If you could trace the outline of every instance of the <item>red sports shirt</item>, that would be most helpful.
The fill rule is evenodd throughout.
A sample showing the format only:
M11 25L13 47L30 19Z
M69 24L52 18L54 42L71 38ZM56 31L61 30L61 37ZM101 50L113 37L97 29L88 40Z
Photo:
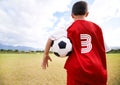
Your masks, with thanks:
M65 69L72 74L73 74L73 78L77 79L84 82L93 83L97 85L97 83L106 83L107 79L106 62L106 57L104 44L103 35L100 27L97 25L91 22L84 20L76 20L67 30L67 35L71 42L72 42L73 50L71 54L68 58L65 65Z

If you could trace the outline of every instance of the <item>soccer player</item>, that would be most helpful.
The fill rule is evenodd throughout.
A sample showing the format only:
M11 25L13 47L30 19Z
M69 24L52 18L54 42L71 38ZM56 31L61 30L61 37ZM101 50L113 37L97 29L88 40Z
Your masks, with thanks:
M70 40L72 44L73 48L72 53L71 53L66 61L65 66L64 66L67 72L67 85L106 85L107 83L107 74L106 59L105 46L102 31L100 27L96 24L92 22L85 20L85 19L88 15L88 7L86 2L84 1L79 1L75 3L72 8L72 14L71 14L74 21L71 25L67 30L67 36ZM44 54L42 65L41 65L43 69L47 69L46 68L48 65L48 60L52 61L49 55L49 52L50 46L52 42L52 38L49 38L46 45L45 49ZM52 37L55 38L55 37L56 36Z
M74 21L71 26L67 29L67 35L71 42L72 42L73 50L72 54L68 57L67 62L66 60L65 68L67 71L67 85L106 85L107 83L107 75L106 58L105 47L102 30L101 29L98 25L90 21L85 20L85 16L86 18L88 15L88 6L86 2L84 1L79 1L75 3L72 8L72 17L74 20Z

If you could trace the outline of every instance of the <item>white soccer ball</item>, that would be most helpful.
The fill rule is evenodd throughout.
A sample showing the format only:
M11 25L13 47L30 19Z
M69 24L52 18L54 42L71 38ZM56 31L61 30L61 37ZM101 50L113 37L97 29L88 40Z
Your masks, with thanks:
M72 45L70 41L67 37L62 37L53 41L51 46L51 50L56 56L61 57L65 57L69 55L71 53L72 49Z

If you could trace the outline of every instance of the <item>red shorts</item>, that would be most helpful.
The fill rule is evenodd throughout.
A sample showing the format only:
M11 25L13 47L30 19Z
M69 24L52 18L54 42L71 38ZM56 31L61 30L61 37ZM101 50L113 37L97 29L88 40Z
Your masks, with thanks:
M71 73L68 73L67 71L67 85L97 85L95 84L90 84L86 82L82 82L82 81L77 79L77 80L72 77ZM108 85L106 84L96 84L99 85Z

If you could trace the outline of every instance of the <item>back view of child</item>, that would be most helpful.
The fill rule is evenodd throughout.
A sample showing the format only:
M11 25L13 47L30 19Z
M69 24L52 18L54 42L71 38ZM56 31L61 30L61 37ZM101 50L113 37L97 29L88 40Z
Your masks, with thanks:
M79 1L74 4L72 10L72 17L74 20L74 21L71 26L67 29L67 35L71 42L72 42L73 50L72 54L68 57L67 62L66 60L65 68L67 71L67 85L106 85L107 79L106 61L106 55L105 51L104 42L102 31L100 27L94 23L89 21L86 21L85 18L86 17L88 16L88 12L87 3L83 1Z
M67 85L106 85L107 81L107 77L106 62L106 56L104 42L102 31L100 27L94 23L86 20L85 19L88 15L88 10L87 3L84 1L77 1L73 6L72 10L72 14L71 14L74 21L71 26L67 29L67 36L70 40L72 44L73 48L73 50L71 54L69 56L65 64L65 68L67 72ZM42 64L42 68L45 69L48 65L48 60L52 61L49 55L49 51L51 43L52 43L52 39L50 38L49 38L45 48L43 60Z

